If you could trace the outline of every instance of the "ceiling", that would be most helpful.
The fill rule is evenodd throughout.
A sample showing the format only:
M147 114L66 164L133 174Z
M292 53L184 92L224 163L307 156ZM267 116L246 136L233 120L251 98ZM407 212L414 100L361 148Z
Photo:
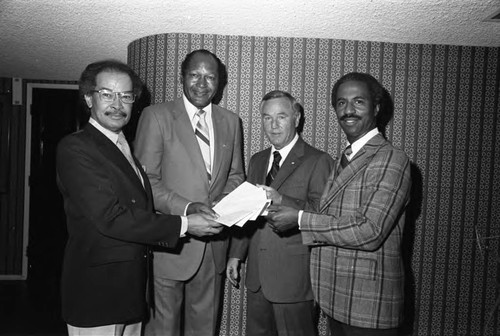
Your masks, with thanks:
M231 35L326 38L401 43L432 44L495 47L500 47L500 23L486 20L500 11L500 0L313 0L260 0L246 1L224 0L64 0L0 0L0 77L17 77L31 79L76 80L88 63L105 58L114 58L126 61L128 44L134 40L145 36L164 33L197 33Z

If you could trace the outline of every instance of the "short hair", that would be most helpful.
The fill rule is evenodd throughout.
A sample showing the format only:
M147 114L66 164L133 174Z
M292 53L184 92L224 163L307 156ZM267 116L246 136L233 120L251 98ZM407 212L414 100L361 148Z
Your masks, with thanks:
M262 111L262 106L264 102L273 99L281 98L285 98L288 99L294 112L300 115L304 114L303 113L303 108L292 95L285 91L277 90L273 90L264 95L261 102L260 107Z
M89 64L82 73L79 80L79 91L82 96L89 95L96 86L96 79L97 75L103 72L114 72L127 74L131 79L133 86L133 93L139 98L142 92L143 86L142 80L140 78L128 65L120 61L111 59L107 59Z
M331 96L331 103L334 109L336 109L337 92L341 84L350 81L356 81L365 83L367 85L371 100L374 107L378 105L379 107L378 113L376 117L376 121L377 127L382 134L386 137L386 128L394 114L394 104L390 94L374 77L367 73L351 72L341 77L333 86Z
M214 59L217 65L218 70L217 70L219 77L221 77L220 73L221 67L222 62L220 60L215 54L205 49L199 49L193 51L186 55L184 59L181 64L181 75L183 78L186 73L190 63L193 57L199 54L210 56Z
M336 109L337 92L341 84L350 81L356 81L365 83L367 86L371 97L370 97L374 107L375 106L381 103L384 96L384 88L374 77L367 73L351 72L341 77L334 85L332 89L331 96L331 103L334 109Z

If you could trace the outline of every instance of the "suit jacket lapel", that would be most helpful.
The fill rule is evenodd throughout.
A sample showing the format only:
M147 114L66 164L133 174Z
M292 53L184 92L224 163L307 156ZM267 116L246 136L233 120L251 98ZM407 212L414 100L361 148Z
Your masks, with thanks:
M362 171L363 167L365 167L380 147L386 140L379 134L368 141L355 155L347 166L338 174L338 165L340 165L340 159L337 160L336 167L332 173L334 176L328 191L325 190L325 194L323 195L320 206L320 212L325 211L334 199L355 176Z
M182 98L177 98L175 101L175 106L172 112L173 114L175 125L174 129L181 143L184 147L190 158L194 166L202 177L202 180L207 180L208 183L207 173L205 168L205 164L203 158L200 148L193 130L192 124L185 108L184 103Z
M128 176L130 180L136 187L144 192L144 188L139 178L134 170L128 161L118 147L114 144L103 134L93 126L90 123L85 126L84 131L87 132L96 144L97 149L113 164L120 170L124 172ZM141 173L144 180L144 174L142 174L142 169L136 158L133 158Z
M302 163L304 154L304 141L300 137L296 143L287 156L285 160L281 166L275 178L271 184L271 187L275 188L277 191L280 187L299 165Z
M253 158L252 167L257 167L252 169L249 173L248 179L250 183L257 184L265 184L267 173L267 169L269 162L271 147L266 149L262 152L255 154L257 155Z
M214 143L212 147L214 154L212 166L212 181L216 180L221 167L225 159L226 150L223 150L226 145L227 141L227 137L230 132L226 132L229 126L227 122L222 113L218 113L219 106L212 104L212 118L214 133ZM213 181L211 185L215 184Z

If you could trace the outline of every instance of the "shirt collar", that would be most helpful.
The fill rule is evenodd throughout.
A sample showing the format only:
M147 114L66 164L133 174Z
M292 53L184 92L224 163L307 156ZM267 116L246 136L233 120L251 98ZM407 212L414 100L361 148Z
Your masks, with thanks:
M194 116L200 109L195 106L189 101L184 93L183 94L183 100L186 111L188 114L190 120L193 120ZM212 103L211 103L203 108L206 114L206 116L209 120L211 119L212 107Z
M279 152L281 156L281 160L280 163L284 161L288 155L291 150L298 140L299 137L297 132L291 142L284 147L277 151L279 151ZM271 156L273 156L274 151L278 150L276 149L273 144L271 150Z
M351 144L352 154L351 154L349 159L353 158L356 153L372 138L378 134L379 134L379 132L377 128L375 128L368 132L362 137Z
M101 125L94 119L91 117L90 116L89 123L102 133L111 141L115 144L117 144L118 140L119 133L122 133L122 131L121 131L118 133L113 132L105 128Z

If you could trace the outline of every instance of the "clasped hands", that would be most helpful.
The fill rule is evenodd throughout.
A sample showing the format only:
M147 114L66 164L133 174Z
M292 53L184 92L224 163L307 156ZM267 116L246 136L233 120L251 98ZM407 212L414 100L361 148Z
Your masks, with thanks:
M211 236L215 235L219 233L223 230L223 225L216 221L218 217L218 215L212 208L205 204L200 202L194 202L189 204L186 211L188 222L188 227L187 232L192 235L200 237L205 236Z

